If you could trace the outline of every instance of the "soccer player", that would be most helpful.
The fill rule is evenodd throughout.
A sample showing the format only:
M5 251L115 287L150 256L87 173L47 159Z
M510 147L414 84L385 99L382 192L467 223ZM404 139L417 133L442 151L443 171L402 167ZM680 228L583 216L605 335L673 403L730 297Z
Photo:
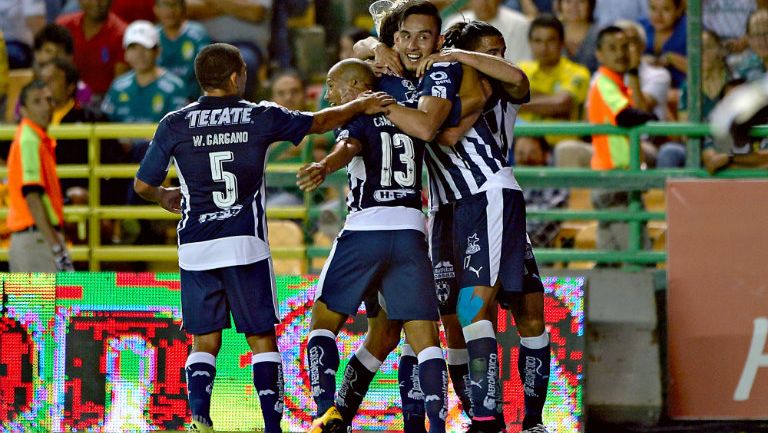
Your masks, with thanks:
M546 432L541 420L541 410L548 386L549 340L544 328L543 311L543 287L537 285L536 292L526 293L533 285L524 285L526 256L532 258L525 233L525 204L520 190L494 133L500 124L481 117L454 147L430 145L427 152L427 165L430 175L430 198L435 209L431 221L431 247L433 266L452 271L458 282L456 313L468 350L473 412L471 432L501 432L504 428L497 419L498 365L497 345L492 321L497 291L502 287L503 301L512 308L523 340L518 368L523 370L524 385L535 398L528 406L523 424L524 432ZM457 63L439 62L427 69L420 84L420 96L417 109L398 106L391 108L388 118L405 132L417 138L431 141L456 109L461 70ZM406 68L415 68L435 50L440 22L438 12L429 3L416 1L402 12L399 37L407 47L401 59ZM505 86L504 92L523 103L528 93L528 86L523 74L516 89ZM507 63L508 73L520 75L522 71Z
M254 384L259 396L266 433L279 433L283 407L282 364L276 341L274 326L278 321L275 300L275 288L264 209L264 176L265 154L270 143L287 140L298 144L306 134L323 132L348 122L357 114L382 112L393 100L384 94L367 94L349 103L312 114L291 111L272 103L251 103L242 99L246 78L245 64L237 48L227 44L212 44L201 50L195 61L195 75L205 94L198 101L167 115L162 119L134 181L134 188L138 194L172 212L183 214L178 226L183 326L195 338L186 365L187 383L192 416L191 431L211 432L213 424L209 413L211 394L216 371L216 356L221 346L221 329L230 327L230 312L238 332L244 333L253 353L252 362ZM181 185L178 189L161 186L173 159Z
M334 388L335 374L324 373L330 368L335 371L340 361L335 337L349 316L355 313L366 296L379 290L381 304L390 320L400 321L419 363L419 380L431 433L445 432L447 372L437 332L438 310L425 233L426 225L421 209L421 172L425 143L405 135L391 124L384 115L359 117L340 130L335 149L324 160L301 167L297 184L304 190L312 190L321 184L327 175L347 165L350 192L347 201L350 212L321 273L312 313L311 330L307 345L307 361L311 384L320 416L313 424L312 432L343 432L352 420L343 416L333 404L333 396L324 391ZM372 69L365 63L356 59L347 59L334 66L328 73L328 100L333 104L344 103L374 86L376 81ZM360 378L368 384L382 362L370 355L358 357L364 368L359 372L370 377ZM345 394L356 393L362 396L367 389L355 389L357 380L351 377L339 392L339 399L343 404Z

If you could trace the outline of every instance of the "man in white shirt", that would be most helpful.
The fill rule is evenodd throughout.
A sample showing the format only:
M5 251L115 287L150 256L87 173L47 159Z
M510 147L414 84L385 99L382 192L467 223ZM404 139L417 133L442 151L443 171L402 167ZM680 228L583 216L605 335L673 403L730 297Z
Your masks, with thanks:
M457 22L477 20L484 21L500 30L504 37L507 47L505 58L514 63L524 60L530 60L532 56L528 38L530 23L529 19L519 12L501 5L501 0L470 0L469 9L450 16L443 21L443 31Z

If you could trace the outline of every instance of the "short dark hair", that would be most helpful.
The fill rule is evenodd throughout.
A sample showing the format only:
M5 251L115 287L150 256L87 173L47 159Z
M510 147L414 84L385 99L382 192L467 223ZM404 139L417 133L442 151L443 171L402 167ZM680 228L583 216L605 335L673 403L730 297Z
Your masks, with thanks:
M26 107L27 98L30 92L34 90L42 89L47 87L46 83L39 79L35 79L24 86L20 92L19 99L20 105Z
M564 42L564 27L562 23L558 18L551 14L543 14L536 17L531 23L528 33L528 39L531 40L533 33L536 28L550 28L556 31L560 42Z
M195 59L195 74L200 85L203 90L217 89L221 89L225 88L232 73L242 73L245 67L245 63L238 48L232 45L224 43L214 43L203 48L197 55Z
M394 44L395 35L399 29L401 15L403 8L402 4L390 10L382 19L379 28L378 40L386 46L391 48Z
M415 0L407 3L403 6L398 24L398 27L401 27L405 20L412 15L425 15L433 17L435 20L437 25L438 33L442 27L442 19L438 9L435 5L427 0Z
M287 69L282 69L278 71L274 72L271 78L271 85L274 85L280 78L287 77L292 77L301 82L302 88L306 88L307 82L303 76L298 70L291 68L285 68Z
M62 46L67 54L73 54L73 39L71 33L66 27L53 23L48 23L35 34L33 44L34 51L41 49L43 45L47 42Z
M609 25L600 30L597 37L596 41L596 45L597 49L601 49L602 47L603 40L608 36L620 33L624 33L623 29L617 26L613 25Z
M60 58L54 58L47 62L43 66L51 65L64 72L65 76L65 80L66 84L72 84L76 85L79 80L79 73L75 65L70 61L66 59Z
M483 37L504 37L498 29L492 25L482 21L472 21L470 22L458 22L449 27L444 34L445 40L444 47L449 48L457 48L470 51L475 50Z
M175 0L176 2L176 3L180 4L181 8L186 11L186 0ZM156 5L162 0L155 0L154 3Z

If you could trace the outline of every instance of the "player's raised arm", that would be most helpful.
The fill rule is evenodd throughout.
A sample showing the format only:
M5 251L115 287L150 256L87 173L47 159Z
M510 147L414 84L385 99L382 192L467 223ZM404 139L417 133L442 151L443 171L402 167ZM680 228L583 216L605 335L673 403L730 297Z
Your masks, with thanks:
M320 111L315 114L312 126L308 133L322 133L338 127L350 121L356 116L360 114L371 114L386 113L389 106L393 105L395 101L390 95L382 92L365 92L352 101L339 106L327 108Z

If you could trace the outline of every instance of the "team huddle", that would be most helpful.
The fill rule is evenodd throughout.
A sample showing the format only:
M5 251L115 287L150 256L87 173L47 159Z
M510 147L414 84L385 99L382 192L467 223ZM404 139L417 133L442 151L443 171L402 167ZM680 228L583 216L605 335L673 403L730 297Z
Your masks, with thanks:
M281 432L283 377L274 326L278 321L274 277L266 233L264 167L268 145L280 140L299 144L305 135L337 129L337 144L326 157L299 169L297 184L303 191L318 188L329 174L346 166L349 180L348 216L319 277L304 360L317 413L310 432L347 432L377 370L406 333L398 369L405 432L445 432L448 378L471 422L468 432L506 432L501 401L495 322L498 306L512 311L521 339L518 368L524 388L525 413L522 432L547 433L541 418L549 381L550 345L544 326L543 287L525 230L525 201L506 158L517 110L530 97L528 77L502 56L506 47L500 31L483 22L458 23L441 35L441 19L436 7L427 0L409 0L389 11L378 27L379 38L359 41L355 52L372 60L345 59L332 67L327 76L327 98L333 107L312 114L291 111L270 102L252 103L241 99L246 77L245 66L236 48L225 44L207 45L195 60L195 73L205 93L198 101L163 118L137 174L134 187L141 196L183 216L177 228L184 328L195 337L186 365L192 431L213 432L210 404L222 329L230 326L230 316L251 347L254 384L259 397L266 433ZM335 384L340 362L335 336L364 301L369 325L365 341L349 360L338 391ZM429 180L429 218L422 213L422 170L425 165ZM175 164L181 187L162 187L170 162ZM441 348L438 331L441 322L446 334L447 349ZM246 137L213 143L203 137ZM235 119L222 113L244 113Z

